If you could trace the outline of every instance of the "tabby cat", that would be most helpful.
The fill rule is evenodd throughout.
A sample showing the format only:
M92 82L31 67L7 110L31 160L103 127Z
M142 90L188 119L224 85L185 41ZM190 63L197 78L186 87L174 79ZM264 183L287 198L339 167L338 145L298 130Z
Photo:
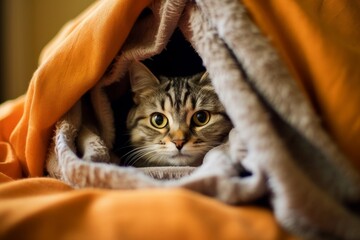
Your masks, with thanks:
M222 143L227 136L232 126L231 122L227 116L224 107L220 102L215 92L207 73L198 74L190 77L178 77L170 78L164 77L156 78L144 64L134 61L129 68L129 74L134 104L127 117L127 126L130 136L130 140L133 150L128 153L126 157L126 165L131 165L140 167L149 166L196 166L200 165L205 154L212 148Z

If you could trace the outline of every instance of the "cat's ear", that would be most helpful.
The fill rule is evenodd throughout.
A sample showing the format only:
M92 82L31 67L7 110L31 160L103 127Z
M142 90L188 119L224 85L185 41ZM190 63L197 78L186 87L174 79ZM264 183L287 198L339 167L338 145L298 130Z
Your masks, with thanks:
M207 71L203 73L200 78L199 83L203 83L205 84L210 83L209 73Z
M201 75L200 74L200 78L198 84L203 87L208 86L212 88L212 84L211 80L209 76L209 74L207 71L205 72Z
M135 103L140 103L138 102L142 99L140 98L146 98L146 96L152 92L158 87L160 83L159 81L151 72L145 65L137 61L134 61L130 64L129 69L129 73L130 83L132 91L134 94L134 99Z

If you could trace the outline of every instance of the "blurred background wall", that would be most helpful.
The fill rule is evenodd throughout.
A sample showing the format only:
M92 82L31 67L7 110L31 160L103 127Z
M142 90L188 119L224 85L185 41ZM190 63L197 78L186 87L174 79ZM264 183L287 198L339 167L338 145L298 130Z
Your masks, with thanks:
M55 35L65 23L75 17L95 0L0 0L0 91L0 103L6 100L15 98L25 93L33 73L36 69L39 55L41 50Z

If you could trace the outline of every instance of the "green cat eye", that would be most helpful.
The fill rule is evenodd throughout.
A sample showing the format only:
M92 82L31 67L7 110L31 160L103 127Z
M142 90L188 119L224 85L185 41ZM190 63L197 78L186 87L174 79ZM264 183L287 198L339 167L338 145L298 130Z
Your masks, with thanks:
M209 122L210 118L210 113L207 111L202 110L197 112L192 116L192 120L196 127L197 126L203 126L207 124Z
M168 121L167 117L164 114L156 112L151 115L150 121L153 126L159 129L161 129L165 127L167 125Z

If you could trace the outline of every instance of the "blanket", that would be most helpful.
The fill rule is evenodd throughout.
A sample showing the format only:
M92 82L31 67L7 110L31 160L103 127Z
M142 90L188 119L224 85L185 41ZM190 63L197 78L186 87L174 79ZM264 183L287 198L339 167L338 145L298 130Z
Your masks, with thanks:
M77 188L93 187L118 189L167 188L181 187L207 195L229 204L240 204L251 203L263 198L269 202L275 217L282 227L302 237L356 239L360 236L359 229L360 219L351 206L359 202L359 176L357 159L358 153L353 144L358 143L359 131L355 123L348 138L344 138L338 125L359 114L351 103L345 117L332 121L327 118L336 107L328 103L319 85L309 92L311 85L302 78L297 65L290 61L285 65L274 47L254 23L254 19L265 31L272 28L264 19L266 14L260 11L251 18L248 11L241 2L234 0L219 3L214 0L192 1L178 0L174 1L153 1L149 7L150 11L137 18L143 4L132 8L116 1L102 1L93 6L62 32L66 37L60 35L44 52L41 60L43 64L35 74L37 81L31 81L23 116L14 133L25 131L27 136L38 136L34 142L17 134L11 136L15 152L22 161L11 161L16 167L8 168L8 175L19 177L18 168L33 176L42 175L42 170L37 163L29 161L29 157L45 159L44 151L40 155L34 150L48 145L44 143L51 139L53 123L57 122L55 131L46 162L46 169L49 175ZM128 90L126 76L127 67L131 61L147 59L162 52L177 27L201 58L212 79L216 91L234 125L227 142L209 152L200 167L133 168L118 166L119 158L113 154L115 134L115 124L111 105L112 97L107 90L118 86L115 96L121 96ZM79 90L75 92L60 88L65 100L45 102L39 100L51 97L37 95L36 89L48 86L41 76L53 68L58 67L59 61L67 64L65 71L54 71L54 79L74 80L72 87ZM97 19L89 17L99 11L125 13L134 24L130 27L110 28L114 22L108 19L98 22L92 33L79 38L83 25L92 23ZM23 122L37 121L36 116L50 110L55 111L42 124L28 128ZM68 57L72 60L85 61L84 65L68 65ZM82 42L91 41L94 45L89 49L80 46ZM256 3L245 2L250 9L261 8ZM279 50L286 61L289 54L284 47ZM90 51L96 58L84 58ZM80 76L87 81L77 81L75 77ZM300 10L300 5L292 8L295 12ZM106 45L116 39L117 45ZM323 114L324 120L319 121L319 113ZM75 44L70 48L64 47L70 43ZM272 39L278 47L279 41ZM355 94L354 102L360 98ZM94 35L101 30L101 36ZM28 106L38 106L47 105L42 108Z

